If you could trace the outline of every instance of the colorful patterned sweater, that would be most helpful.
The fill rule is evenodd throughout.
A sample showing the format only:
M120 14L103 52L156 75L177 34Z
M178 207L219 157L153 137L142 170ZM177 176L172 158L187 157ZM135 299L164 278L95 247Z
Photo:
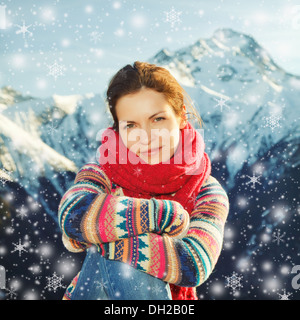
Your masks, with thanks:
M193 211L190 215L176 200L165 200L136 198L124 196L122 188L112 183L98 164L89 162L78 171L73 186L65 193L60 202L58 210L60 226L64 245L70 252L78 252L83 251L93 244L97 246L98 250L105 258L125 262L138 269L162 280L179 286L190 287L196 287L203 283L210 275L218 259L222 247L224 226L229 210L228 196L217 180L211 176L205 181L197 197Z

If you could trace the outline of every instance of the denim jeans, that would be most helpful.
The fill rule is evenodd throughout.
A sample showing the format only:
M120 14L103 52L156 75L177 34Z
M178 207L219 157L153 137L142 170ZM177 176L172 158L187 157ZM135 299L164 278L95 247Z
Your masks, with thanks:
M85 259L75 288L72 294L71 300L172 300L169 284L161 280L136 269L127 264L118 261L108 260L102 257L93 246L87 250L87 254Z

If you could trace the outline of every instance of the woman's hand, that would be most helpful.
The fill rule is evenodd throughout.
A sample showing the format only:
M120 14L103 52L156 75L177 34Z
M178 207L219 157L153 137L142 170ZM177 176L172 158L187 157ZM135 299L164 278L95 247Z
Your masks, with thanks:
M188 213L179 202L172 200L163 200L159 199L151 198L154 204L154 214L156 222L156 228L153 233L162 234L166 234L171 237L176 238L183 238L187 233L189 228L190 220Z

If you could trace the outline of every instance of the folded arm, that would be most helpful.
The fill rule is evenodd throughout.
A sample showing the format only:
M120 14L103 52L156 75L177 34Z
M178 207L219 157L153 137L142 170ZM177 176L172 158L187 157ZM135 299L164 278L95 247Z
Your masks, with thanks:
M189 224L189 216L187 212L178 202L169 200L147 199L123 196L119 196L111 194L111 182L98 164L91 163L83 166L78 172L75 179L74 184L63 196L60 202L58 209L59 224L63 234L63 241L68 250L73 251L81 251L92 244L99 245L148 233L167 234L171 237L178 237L187 232Z
M175 239L170 237L166 234L160 235L153 233L140 235L134 237L113 242L108 244L103 255L108 259L120 261L127 263L140 270L165 281L179 286L192 287L198 286L202 283L209 277L217 261L221 251L223 240L223 234L225 222L229 211L229 201L226 193L217 180L211 176L202 187L197 197L196 205L190 216L190 226L187 235L181 239Z

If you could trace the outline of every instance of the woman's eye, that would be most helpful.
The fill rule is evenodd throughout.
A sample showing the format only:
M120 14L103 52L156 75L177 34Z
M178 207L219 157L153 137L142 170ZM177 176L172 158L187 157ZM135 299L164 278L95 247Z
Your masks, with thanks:
M124 129L128 129L133 128L129 126L134 126L134 124L129 124L125 126L124 125ZM159 119L163 120L166 118L162 117L158 117L154 119L155 121Z
M129 124L125 126L124 129L130 129L132 127L128 127L134 124Z
M159 118L155 118L155 120L159 119L163 119L164 120L166 118L162 117L157 117Z

